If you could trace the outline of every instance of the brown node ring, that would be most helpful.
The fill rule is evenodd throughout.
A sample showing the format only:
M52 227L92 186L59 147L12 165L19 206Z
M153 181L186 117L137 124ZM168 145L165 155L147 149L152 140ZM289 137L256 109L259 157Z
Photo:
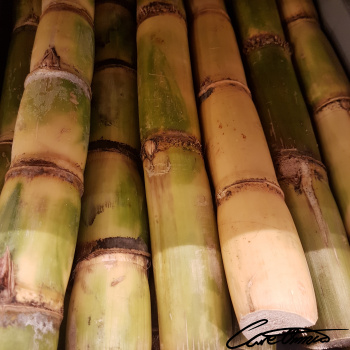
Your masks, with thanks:
M177 147L196 152L203 156L202 151L202 147L200 142L195 136L189 135L179 131L168 131L168 132L152 136L146 140L143 144L141 148L141 157L143 162L146 159L153 161L154 156L157 152L164 151L172 147Z
M182 19L186 22L186 19L182 13L174 5L164 2L159 1L155 1L148 4L142 7L137 10L137 24L138 26L144 21L148 18L160 15L170 14L175 15Z
M59 167L55 164L51 162L36 160L31 160L27 161L21 161L17 163L13 164L6 174L5 181L15 177L22 176L31 179L40 176L55 177L60 179L73 185L77 189L81 197L83 194L84 186L81 180L74 174L65 169Z
M243 51L246 55L255 50L260 49L267 46L280 46L285 51L289 54L291 54L291 49L289 44L284 39L277 35L268 33L263 33L265 34L260 34L253 36L245 41L243 47Z
M94 28L94 21L89 14L85 9L76 7L65 3L53 3L42 13L41 18L48 13L54 11L66 11L75 13L79 15L86 20L91 27Z

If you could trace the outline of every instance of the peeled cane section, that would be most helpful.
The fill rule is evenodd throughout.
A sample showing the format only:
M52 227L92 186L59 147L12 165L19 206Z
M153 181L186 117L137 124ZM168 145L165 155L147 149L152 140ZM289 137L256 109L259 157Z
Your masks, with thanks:
M318 308L319 318L315 326L316 329L346 329L349 322L343 313L345 299L340 295L349 288L348 277L349 246L346 242L345 230L338 210L329 187L313 131L310 118L293 69L288 45L284 39L276 5L272 0L256 1L248 2L232 1L247 62L248 70L251 77L251 86L276 169L278 179L285 194L286 200L298 231L305 252L314 286ZM344 346L348 343L348 331L329 332L331 344L316 342L313 346L318 348ZM338 285L333 278L339 278L339 290L335 291ZM250 33L254 33L253 38ZM344 254L345 258L340 258Z
M139 349L150 350L152 342L151 309L148 281L148 270L150 266L149 235L144 185L140 173L141 169L139 155L140 144L138 127L136 69L136 24L130 6L124 2L119 3L102 1L96 4L96 18L95 27L97 40L95 70L92 86L93 93L91 131L88 160L85 175L85 191L82 201L82 212L76 252L76 266L74 270L74 284L68 313L66 349Z
M137 10L139 23L137 33L138 61L139 114L147 203L150 222L153 263L157 301L160 342L160 349L196 348L224 349L227 340L232 331L230 304L220 253L210 189L201 151L200 134L192 81L185 20L182 2L174 1L159 2L139 1Z
M58 332L62 317L64 296L73 260L80 214L80 197L83 191L83 174L87 152L90 106L90 93L88 73L93 67L84 67L77 76L63 68L77 66L74 57L64 56L64 64L59 60L61 48L55 50L55 32L58 38L62 34L60 16L53 16L51 21L44 20L48 13L61 12L56 2L50 10L42 15L34 45L42 45L42 33L51 32L52 36L37 68L27 77L15 132L11 166L6 176L6 181L0 199L0 206L3 217L0 228L0 255L3 266L0 282L1 297L0 306L2 314L0 332L4 349L53 349L57 348ZM83 26L79 28L81 36L86 39L86 45L93 48L93 38L91 26ZM71 2L68 11L79 22L81 16L87 24L93 21L74 9L74 2ZM93 61L92 50L86 54L86 61ZM23 338L12 336L17 331L24 334Z
M192 18L191 34L193 55L197 81L201 122L206 153L215 189L218 208L218 219L219 234L226 276L239 325L241 329L256 321L267 319L269 323L254 330L246 330L242 333L249 338L265 330L289 327L309 326L315 323L317 314L313 289L304 253L292 218L284 201L284 195L278 184L272 162L259 118L248 89L234 33L223 2L218 0L205 1L189 0Z
M306 99L313 112L313 116L326 166L329 172L331 182L348 235L350 237L350 186L347 180L350 175L350 142L348 136L350 132L350 120L349 116L350 104L350 85L349 80L341 65L337 56L327 38L320 28L312 1L304 0L279 0L281 18L286 22L287 32L293 48L296 68L300 76ZM303 7L311 8L307 11L303 11Z

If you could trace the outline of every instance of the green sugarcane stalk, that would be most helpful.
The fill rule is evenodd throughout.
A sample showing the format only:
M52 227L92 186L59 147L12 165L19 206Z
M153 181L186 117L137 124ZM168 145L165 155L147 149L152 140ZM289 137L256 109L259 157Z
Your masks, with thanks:
M317 131L322 153L330 177L330 181L349 237L350 237L350 185L348 179L350 175L350 141L349 137L350 129L350 83L330 43L320 27L317 18L317 14L312 1L301 0L278 1L281 17L286 24L287 33L293 49L296 69L299 74L307 102L310 106Z
M150 262L147 211L143 184L138 166L140 145L138 128L136 72L134 68L136 64L136 24L131 9L120 3L102 1L96 4L95 26L96 40L96 50L95 71L92 84L93 99L92 108L90 146L85 175L85 191L82 201L82 212L77 247L77 265L74 272L74 284L70 301L66 334L66 349L151 349L152 338L150 300L147 272Z
M137 34L139 112L143 163L151 237L153 267L157 300L160 343L160 348L169 350L186 348L201 349L224 349L227 340L231 333L230 303L221 258L211 194L202 154L200 140L200 132L193 88L184 8L182 2L178 1L155 2L139 0L137 10L138 29Z
M1 97L0 102L0 150L1 154L0 167L0 190L4 182L5 175L9 168L11 157L11 152L14 130L19 107L24 88L24 81L30 70L30 60L36 31L39 21L39 17L41 13L41 0L18 0L14 2L15 22L10 44Z
M94 38L92 25L93 13L75 7L75 1L61 3L51 1L43 13L36 34L31 63L31 71L26 80L15 129L11 163L0 198L0 336L2 349L56 349L63 310L63 301L73 259L80 215L80 200L83 190L83 176L88 148L90 104L90 84L93 68ZM87 0L87 10L92 3Z
M248 2L236 0L232 2L251 81L251 86L276 169L278 179L285 194L287 204L291 212L300 236L309 266L315 290L319 316L315 329L346 329L350 321L348 311L349 299L344 296L350 294L350 249L340 214L328 184L325 168L321 162L316 140L306 106L302 96L292 64L289 47L284 38L276 4L273 0L252 0ZM327 333L331 340L327 343L316 343L312 347L323 348L349 345L349 331L331 331Z
M219 233L225 271L233 304L241 330L260 319L268 319L267 325L243 331L244 335L249 338L265 330L292 327L310 326L317 322L317 307L311 279L304 253L292 218L284 201L284 195L278 184L268 147L260 122L247 85L234 33L223 0L188 0L189 8L193 20L191 28L193 60L197 81L201 121L207 158L216 193ZM270 248L279 253L271 255Z

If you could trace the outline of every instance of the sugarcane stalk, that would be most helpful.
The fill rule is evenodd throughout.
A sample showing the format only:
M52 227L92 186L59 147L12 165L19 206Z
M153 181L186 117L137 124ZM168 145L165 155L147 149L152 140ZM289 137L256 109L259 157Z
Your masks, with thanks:
M140 174L141 167L138 167L140 142L139 138L137 106L136 63L136 25L132 9L112 1L104 1L96 4L95 26L96 40L96 51L95 70L92 86L93 99L92 106L90 147L85 174L85 191L82 201L82 212L76 252L77 262L74 272L74 284L70 301L67 326L66 349L151 349L152 338L150 300L147 272L150 262L147 211L143 184Z
M347 34L350 30L350 0L334 0L331 2L327 0L315 0L315 4L319 14L322 26L336 51L338 56L341 61L344 68L347 73L348 77L350 77L350 48L348 44L348 38Z
M300 76L306 99L312 111L313 118L318 134L322 153L329 175L332 187L349 237L350 237L350 185L348 181L350 174L350 141L349 137L350 129L350 83L330 43L320 27L317 18L317 14L312 1L302 0L278 1L282 20L286 23L287 33L293 49L296 69Z
M242 332L249 338L265 330L315 325L317 318L316 302L307 262L293 220L284 200L284 195L278 184L268 147L246 80L235 37L223 0L188 0L192 21L191 29L193 60L205 149L213 182L215 187L219 233L225 271L233 304L241 330L260 319L267 319L269 323L253 330L248 329ZM271 255L271 250L278 253Z
M348 299L344 297L350 292L350 250L342 220L328 183L326 171L322 162L306 105L303 99L292 64L289 47L285 40L276 4L273 0L252 0L248 2L234 0L232 2L249 73L252 90L275 166L278 180L285 195L286 201L295 222L306 256L315 289L319 317L315 329L346 329L350 321L348 313ZM347 345L349 340L349 331L329 331L330 342L312 344L316 348L327 348Z
M31 64L31 73L27 76L15 128L11 163L0 198L0 336L2 349L56 349L63 310L63 300L73 260L80 215L80 200L83 190L83 174L87 154L90 112L90 84L93 68L94 39L92 26L93 18L84 10L77 11L74 1L63 4L52 0L42 15L35 39ZM79 48L84 48L84 65L80 56Z
M1 154L0 173L0 189L2 188L6 172L8 171L11 158L11 152L14 130L19 106L22 96L24 88L24 81L30 70L30 61L36 30L39 22L39 18L41 11L41 0L18 0L14 2L15 22L10 44L2 92L0 102L0 150Z
M184 8L181 1L173 1L155 2L139 0L137 10L138 29L137 34L139 114L142 154L151 237L153 267L157 300L160 344L161 349L180 349L184 348L203 349L224 349L226 342L232 331L231 327L230 302L223 270L211 194L202 154L200 139L200 132L193 88Z

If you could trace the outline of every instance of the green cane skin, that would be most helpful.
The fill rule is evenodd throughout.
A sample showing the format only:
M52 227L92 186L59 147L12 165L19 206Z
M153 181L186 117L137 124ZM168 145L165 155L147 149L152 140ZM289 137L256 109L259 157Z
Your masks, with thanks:
M320 145L325 162L328 165L329 175L331 181L333 192L335 195L348 236L350 231L350 201L349 184L348 179L350 175L350 162L343 161L350 158L349 137L350 121L349 117L350 107L349 103L345 100L342 101L335 102L325 107L315 114L316 129L317 129L321 144Z
M306 257L312 274L318 306L319 319L314 327L318 329L347 329L350 319L348 309L345 305L347 301L347 296L350 292L350 250L343 225L340 219L338 209L330 190L325 172L322 177L313 175L310 180L315 195L318 201L322 216L328 228L326 232L322 230L314 218L315 214L310 206L306 192L308 188L302 189L302 194L296 192L294 186L282 181L281 185L286 196L286 201L300 232L308 232L309 234L300 235L301 241L306 250ZM331 340L330 343L316 345L311 348L326 348L350 345L350 330L326 331Z
M149 245L147 213L147 209L144 196L144 185L140 177L139 171L134 161L127 157L119 153L113 152L90 152L88 158L85 174L85 193L83 197L80 230L78 244L90 242L100 239L111 237L127 237L141 240L146 247Z
M140 141L137 115L138 111L136 102L137 100L137 92L136 71L122 66L106 68L95 72L92 84L93 96L90 141L107 140L127 144L135 149L140 149ZM107 94L106 91L113 91L113 94Z
M74 284L68 314L66 349L108 349L117 347L121 349L151 349L152 335L151 321L150 298L147 275L149 260L148 254L125 248L126 249L105 249L95 254L91 254L85 259L80 262L76 268ZM82 211L78 243L78 248L84 244L92 244L101 239L114 237L119 238L123 237L140 242L146 252L149 244L148 225L144 192L144 186L142 182L135 162L124 155L114 152L108 152L94 151L89 153L85 176L86 190L82 200Z
M289 54L279 47L272 46L263 48L261 51L257 50L251 52L247 57L247 61L249 61L249 74L251 79L250 86L254 94L254 98L257 105L259 114L270 149L273 156L282 149L297 149L301 152L309 155L320 161L320 156L308 111L304 101L294 72ZM293 108L286 108L287 104L292 104ZM260 88L264 85L264 89Z
M6 68L4 80L4 86L1 97L0 106L0 140L12 141L18 111L21 99L24 89L24 82L26 77L29 72L30 61L30 57L33 46L36 30L36 26L26 26L21 29L13 33L9 51L9 55Z
M230 0L234 13L239 13L239 18L237 15L237 23L237 34L241 39L242 41L249 38L262 33L269 33L283 37L284 33L279 20L277 9L272 1L267 5L265 1L257 1L253 0L254 4L252 7L249 1L239 0Z
M23 309L19 315L16 311L12 313L9 311L4 312L1 308L0 311L1 318L6 318L7 321L13 321L12 323L8 322L6 323L6 327L0 326L0 334L2 343L1 348L5 350L20 349L24 350L29 349L57 350L58 332L60 317L57 321L53 316L48 317L45 313L38 311L31 313L31 309L30 307L27 314Z
M97 3L97 11L101 14L95 19L96 37L96 51L95 64L110 59L116 59L124 62L131 66L136 66L136 48L134 43L136 34L136 25L134 15L130 10L116 3L107 3Z
M80 263L77 267L70 305L68 324L68 330L69 334L66 349L140 349L144 350L151 349L152 334L151 329L151 321L150 298L147 274L148 259L139 255L116 253L111 253L93 257Z
M328 185L327 179L322 164L317 161L320 159L315 138L312 132L304 104L302 100L300 91L297 87L295 76L292 81L293 73L290 59L285 58L283 63L281 57L286 57L285 49L275 45L260 48L247 53L246 57L251 77L253 94L259 110L261 119L269 145L272 151L279 180L300 236L309 266L315 290L318 307L319 318L315 326L316 329L347 328L348 318L343 312L349 308L344 304L348 301L343 295L349 288L348 276L350 252L340 215ZM350 346L349 334L345 331L330 334L331 344L316 344L315 348ZM238 22L249 19L245 13L240 12L242 2L234 1L233 5L236 12ZM260 1L258 5L264 5L276 15L275 6L272 1ZM274 86L275 90L271 92L269 86ZM251 1L250 5L254 8L255 2ZM298 140L298 128L301 135ZM271 16L266 22L272 21ZM248 24L242 22L243 27ZM242 40L249 39L242 36ZM289 94L283 92L290 90ZM308 139L308 144L303 141ZM274 16L276 23L278 18Z
M151 163L147 160L144 161L146 192L151 234L152 258L158 309L158 317L161 349L180 349L184 348L205 349L223 349L231 331L230 303L220 255L218 239L216 235L216 227L210 190L203 160L199 154L176 148L171 148L166 151L157 153Z
M57 347L58 334L64 295L70 273L75 247L80 214L80 192L70 184L54 177L38 176L32 179L19 176L7 180L4 186L0 200L0 216L1 220L0 229L0 256L3 257L9 251L12 264L16 270L12 272L15 283L13 288L2 293L1 311L3 315L0 329L3 349L12 349L13 340L17 342L16 349L27 349L29 344L33 343L33 348L42 349ZM23 339L12 339L15 329L23 335ZM4 327L4 322L11 320L11 327ZM31 309L26 316L26 305ZM41 259L34 259L38 255ZM45 321L39 322L43 317ZM35 318L40 318L36 323Z
M138 78L139 113L141 141L143 142L149 137L159 132L170 130L177 130L194 136L200 140L200 135L193 86L191 69L189 64L190 60L187 39L187 33L186 24L183 19L176 16L161 16L150 17L139 25L137 33L137 50L139 59L137 69L139 73ZM159 28L163 28L160 32Z
M288 25L288 37L292 44L296 64L296 68L301 78L307 101L314 110L331 99L350 96L350 86L349 81L330 43L324 34L316 21L303 21L299 20Z
M93 72L94 48L94 33L92 28L88 21L80 15L72 11L56 9L44 14L39 23L33 49L30 70L32 71L40 66L48 48L55 48L59 59L61 69L76 75L90 85Z
M270 150L273 156L282 149L297 149L301 152L309 155L316 159L321 160L312 126L305 103L302 97L296 76L294 71L289 53L279 46L272 45L253 50L246 55L248 65L247 69L250 77L249 84L254 93L253 97L257 105L260 118ZM232 0L232 4L237 16L237 27L242 43L256 35L269 33L284 38L283 31L279 20L277 8L272 1L255 1L252 7L250 2ZM286 108L287 103L293 103L293 108ZM289 97L293 95L293 101Z
M15 132L16 137L13 142L12 157L12 162L40 159L52 162L53 160L57 165L70 171L80 178L85 165L89 138L90 118L90 101L79 86L69 80L55 77L51 78L34 80L27 85L22 98L18 114Z

